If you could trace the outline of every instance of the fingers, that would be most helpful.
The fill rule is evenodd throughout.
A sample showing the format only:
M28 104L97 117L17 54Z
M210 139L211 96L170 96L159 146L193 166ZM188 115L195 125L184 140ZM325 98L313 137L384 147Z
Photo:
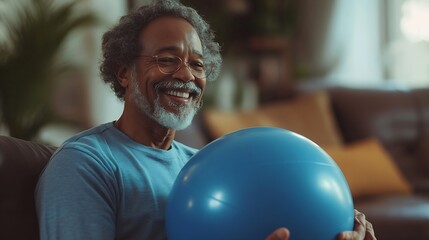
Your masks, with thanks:
M355 211L355 216L354 231L359 233L360 236L365 236L366 228L366 218L364 214L356 210Z
M284 228L278 228L270 235L265 239L268 240L288 240L290 235L290 233L288 229Z
M375 233L373 227L373 226L370 222L366 221L366 231L365 240L376 240Z
M339 234L337 239L340 240L376 240L376 239L373 227L371 223L367 221L365 215L359 211L355 210L354 230L345 232Z

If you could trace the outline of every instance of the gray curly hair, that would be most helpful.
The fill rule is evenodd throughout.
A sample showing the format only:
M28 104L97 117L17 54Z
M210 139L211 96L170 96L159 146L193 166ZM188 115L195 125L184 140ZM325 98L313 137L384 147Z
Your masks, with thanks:
M102 42L102 50L103 58L100 67L101 75L105 83L108 83L119 99L124 100L125 89L118 83L117 74L121 67L126 66L132 66L135 60L137 51L139 53L143 46L139 45L139 34L150 22L158 18L166 16L183 18L193 26L200 38L202 45L205 64L208 69L208 73L207 80L214 80L218 77L220 70L222 61L220 53L220 47L218 43L214 41L214 35L208 24L193 8L187 7L176 1L172 0L154 0L151 4L144 6L129 14L122 17L117 25L103 35Z

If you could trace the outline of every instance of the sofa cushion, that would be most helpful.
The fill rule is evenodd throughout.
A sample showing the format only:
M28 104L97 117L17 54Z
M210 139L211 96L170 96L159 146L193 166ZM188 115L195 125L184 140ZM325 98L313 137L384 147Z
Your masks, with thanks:
M323 91L316 92L299 95L291 99L266 104L254 110L248 111L237 111L205 110L203 117L208 131L213 139L220 137L230 132L245 128L259 126L266 126L277 127L290 130L300 134L306 137L320 145L329 145L338 146L342 144L342 141L331 112L329 100L327 93Z
M412 240L429 239L429 195L390 195L388 196L381 196L363 199L355 202L355 208L364 213L366 217L373 225L377 239L400 240Z
M378 140L373 138L361 141L342 147L325 147L325 149L330 156L335 160L345 176L354 198L365 196L377 196L389 194L410 194L412 190L409 184L402 175L395 163L381 145Z
M0 213L0 239L38 239L38 227L34 203L34 189L41 171L55 150L55 147L27 141L5 136L0 136Z

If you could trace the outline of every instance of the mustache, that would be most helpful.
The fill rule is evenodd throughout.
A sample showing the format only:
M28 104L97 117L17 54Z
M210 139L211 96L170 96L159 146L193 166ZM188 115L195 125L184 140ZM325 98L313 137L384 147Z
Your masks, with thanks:
M176 81L162 81L156 84L155 85L155 89L158 93L161 89L182 89L191 90L194 95L200 95L202 92L201 88L200 88L192 81L188 82Z

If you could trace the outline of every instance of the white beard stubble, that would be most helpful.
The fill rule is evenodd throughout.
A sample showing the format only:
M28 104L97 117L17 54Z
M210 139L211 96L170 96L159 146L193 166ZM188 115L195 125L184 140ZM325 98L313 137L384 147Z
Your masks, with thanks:
M131 78L131 85L130 87L132 91L130 95L131 99L141 111L164 127L171 128L178 130L184 129L190 125L196 113L197 113L201 106L198 102L194 102L190 105L180 104L173 102L168 102L169 106L178 109L177 114L167 111L161 104L159 92L156 92L157 96L153 105L154 109L152 110L150 104L144 95L141 93L135 71L135 67L133 67Z

